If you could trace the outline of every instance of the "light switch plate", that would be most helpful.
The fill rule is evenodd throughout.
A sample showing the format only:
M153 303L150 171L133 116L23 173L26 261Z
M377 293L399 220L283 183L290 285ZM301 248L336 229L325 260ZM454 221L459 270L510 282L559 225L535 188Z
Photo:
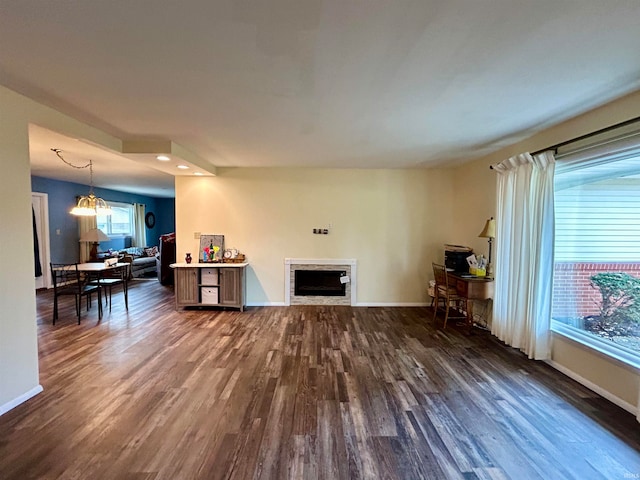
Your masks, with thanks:
M201 233L202 232L194 232L194 239L200 239Z

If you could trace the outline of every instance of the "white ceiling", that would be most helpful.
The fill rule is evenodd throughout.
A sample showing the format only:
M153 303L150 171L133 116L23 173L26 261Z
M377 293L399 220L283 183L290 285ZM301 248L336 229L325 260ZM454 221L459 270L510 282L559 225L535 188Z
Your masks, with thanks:
M640 87L640 2L636 0L392 0L187 0L157 4L146 2L37 2L0 0L0 83L126 140L157 139L175 142L213 166L307 166L373 168L408 168L461 162L480 156ZM32 150L44 152L60 145L41 145Z

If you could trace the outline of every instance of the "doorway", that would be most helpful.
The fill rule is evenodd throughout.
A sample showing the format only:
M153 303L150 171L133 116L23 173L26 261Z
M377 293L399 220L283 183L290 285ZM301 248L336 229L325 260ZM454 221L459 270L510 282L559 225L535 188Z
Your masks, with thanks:
M50 255L49 220L48 207L48 194L36 192L32 192L32 204L35 222L35 228L37 239L35 237L33 242L37 242L42 275L35 278L35 289L47 288L51 288L51 281L49 269Z

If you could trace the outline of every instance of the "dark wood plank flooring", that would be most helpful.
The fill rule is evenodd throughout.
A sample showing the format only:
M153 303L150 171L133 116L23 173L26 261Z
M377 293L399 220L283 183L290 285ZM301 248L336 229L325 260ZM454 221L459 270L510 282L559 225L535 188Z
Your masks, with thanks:
M175 311L172 289L150 280L132 282L129 311L125 312L121 294L115 292L113 310L98 321L96 308L83 313L82 324L77 326L71 299L61 307L59 323L51 326L51 292L37 295L41 383L45 391L0 418L0 479L14 479L316 479L587 479L638 478L640 471L640 429L634 417L542 363L531 361L479 329L468 337L456 328L435 329L428 308L273 307L250 308L245 311Z

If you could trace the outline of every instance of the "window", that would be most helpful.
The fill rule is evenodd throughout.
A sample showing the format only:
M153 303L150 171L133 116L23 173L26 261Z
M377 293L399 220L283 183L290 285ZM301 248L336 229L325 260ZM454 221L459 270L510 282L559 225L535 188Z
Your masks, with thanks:
M555 179L555 253L552 325L553 330L632 365L640 366L640 135L626 135L590 146L578 148L571 153L558 155Z
M109 216L97 215L97 227L110 236L133 236L134 228L134 209L132 204L113 202L107 202L112 210L112 215Z

